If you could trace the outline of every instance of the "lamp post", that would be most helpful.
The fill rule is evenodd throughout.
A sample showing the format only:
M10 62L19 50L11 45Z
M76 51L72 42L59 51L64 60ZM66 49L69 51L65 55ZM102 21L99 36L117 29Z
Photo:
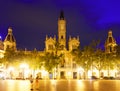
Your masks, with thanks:
M8 71L9 69L10 79L13 79L13 74L14 68L13 67L9 67Z
M84 69L81 67L79 67L78 70L78 79L82 79L82 76L84 72Z
M24 63L20 65L20 67L22 70L22 78L25 79L25 71L28 67L29 66L25 63Z

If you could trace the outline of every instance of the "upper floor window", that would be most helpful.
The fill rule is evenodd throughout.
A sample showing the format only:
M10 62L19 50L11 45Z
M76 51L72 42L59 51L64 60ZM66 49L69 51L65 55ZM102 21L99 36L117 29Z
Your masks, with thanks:
M109 43L112 43L112 37L109 37Z
M8 44L6 47L7 49L11 47L9 46Z
M53 50L53 45L48 45L48 50Z
M112 52L112 47L110 45L110 52Z
M64 68L65 66L65 60L63 59L61 63L61 68Z
M77 49L77 46L76 45L72 45L72 50L75 49Z
M76 68L77 67L76 63L73 63L73 68Z
M61 36L61 39L63 39L63 36Z
M60 48L62 51L64 49L64 45L61 45Z

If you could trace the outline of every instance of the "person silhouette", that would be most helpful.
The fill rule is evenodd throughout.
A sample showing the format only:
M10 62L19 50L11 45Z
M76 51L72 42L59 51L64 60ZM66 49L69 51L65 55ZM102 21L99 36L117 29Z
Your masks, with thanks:
M38 74L35 80L35 87L37 91L39 88L39 77Z
M31 90L33 90L33 78L31 74L29 78L31 85Z

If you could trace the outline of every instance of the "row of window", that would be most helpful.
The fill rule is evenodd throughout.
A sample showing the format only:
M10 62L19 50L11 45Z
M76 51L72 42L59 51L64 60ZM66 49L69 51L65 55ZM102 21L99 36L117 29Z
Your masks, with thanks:
M48 50L53 50L54 49L54 45L48 45ZM76 49L77 47L77 45L72 45L72 49ZM64 49L64 45L61 45L60 48L62 51Z

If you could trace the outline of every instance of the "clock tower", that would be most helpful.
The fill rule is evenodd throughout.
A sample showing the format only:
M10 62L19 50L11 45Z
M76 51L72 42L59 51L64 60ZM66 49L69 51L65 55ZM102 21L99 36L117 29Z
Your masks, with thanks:
M62 48L62 50L66 49L66 21L64 17L64 13L65 12L61 11L60 16L58 20L58 41L60 44Z

